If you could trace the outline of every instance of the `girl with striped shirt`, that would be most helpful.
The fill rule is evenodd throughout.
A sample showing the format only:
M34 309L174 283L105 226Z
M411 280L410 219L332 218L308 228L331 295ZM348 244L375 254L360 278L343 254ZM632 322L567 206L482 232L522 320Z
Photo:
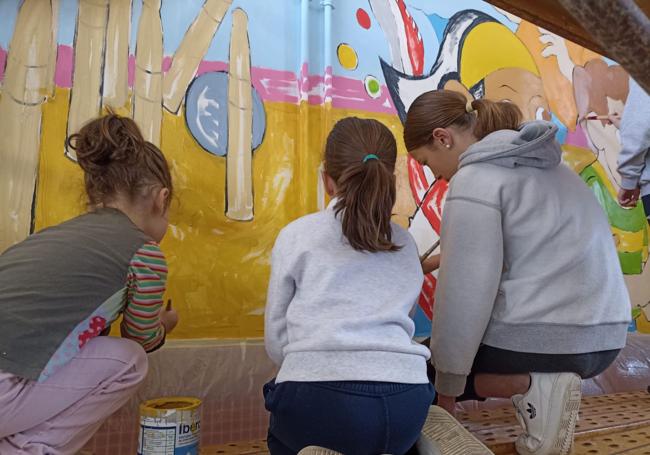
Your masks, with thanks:
M168 269L159 245L168 227L167 213L172 190L171 174L164 156L156 146L144 140L135 123L130 119L111 114L90 122L68 139L68 146L75 150L78 162L84 172L85 187L91 209L88 213L32 235L0 255L0 419L0 453L68 454L78 452L103 422L135 393L147 372L147 353L159 349L179 319L172 307L162 308ZM104 336L121 315L121 338Z

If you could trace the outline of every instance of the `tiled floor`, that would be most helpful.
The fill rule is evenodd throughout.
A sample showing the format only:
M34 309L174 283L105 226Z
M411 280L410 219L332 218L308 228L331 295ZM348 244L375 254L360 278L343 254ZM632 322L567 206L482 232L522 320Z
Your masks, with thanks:
M650 455L650 394L646 392L637 392L584 398L581 406L580 419L576 429L576 438L572 455ZM465 426L497 455L514 454L514 442L521 431L511 407L490 410L483 410L460 414L459 418ZM264 440L245 443L236 443L202 448L202 455L253 455L268 454Z
M265 441L259 441L255 442L232 443L224 445L205 447L201 450L201 455L259 455L263 454L265 455L269 453Z
M576 427L575 442L572 454L599 455L650 455L650 393L642 392L587 397L582 400L579 422ZM496 454L515 454L514 442L521 431L512 407L491 410L484 410L461 414L459 418L467 428Z

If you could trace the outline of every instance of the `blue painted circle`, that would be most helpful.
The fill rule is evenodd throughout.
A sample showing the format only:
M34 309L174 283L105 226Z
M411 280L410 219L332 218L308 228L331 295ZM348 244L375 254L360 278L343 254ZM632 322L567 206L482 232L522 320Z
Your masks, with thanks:
M208 152L218 156L226 156L228 146L228 72L208 72L197 77L190 86L186 94L185 107L185 113L186 123L192 135L201 146ZM254 151L262 142L266 126L266 118L263 104L257 90L252 86L253 94L252 145Z

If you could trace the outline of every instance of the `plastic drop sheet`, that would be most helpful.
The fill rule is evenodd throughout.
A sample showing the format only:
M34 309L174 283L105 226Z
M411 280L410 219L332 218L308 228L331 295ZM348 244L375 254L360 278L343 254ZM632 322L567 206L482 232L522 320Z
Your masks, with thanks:
M268 358L261 340L222 341L210 340L193 340L189 341L170 341L159 351L152 353L149 357L149 372L146 380L135 397L103 425L85 448L95 455L115 455L136 453L139 425L139 403L149 399L167 396L190 396L202 399L201 426L201 445L223 444L228 442L264 439L268 426L268 415L264 408L262 386L276 374L276 367Z

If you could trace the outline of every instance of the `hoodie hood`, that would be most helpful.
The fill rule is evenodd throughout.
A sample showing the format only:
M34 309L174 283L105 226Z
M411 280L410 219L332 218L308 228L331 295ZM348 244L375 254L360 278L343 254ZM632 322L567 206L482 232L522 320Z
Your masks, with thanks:
M555 138L558 127L552 123L544 121L531 121L521 125L520 130L500 130L492 133L470 147L460 156L459 169L470 164L485 162L504 167L514 168L518 166L525 166L539 168L554 168L560 164L562 152L559 144Z

